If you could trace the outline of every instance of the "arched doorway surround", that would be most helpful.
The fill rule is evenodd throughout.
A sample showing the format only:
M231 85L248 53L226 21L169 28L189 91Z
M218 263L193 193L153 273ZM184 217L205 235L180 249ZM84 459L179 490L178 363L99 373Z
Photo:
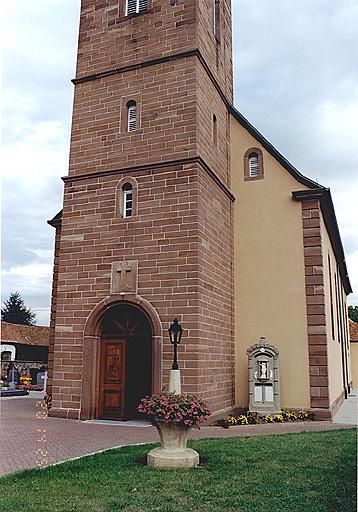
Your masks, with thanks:
M162 371L162 329L160 320L157 312L149 302L137 295L118 295L120 294L107 297L97 304L90 314L86 322L84 332L83 360L82 389L80 419L84 420L99 417L100 413L99 407L100 393L99 385L101 376L101 352L102 320L110 309L122 305L128 305L136 308L144 314L148 321L151 328L152 338L152 392L160 392L162 385L161 381Z

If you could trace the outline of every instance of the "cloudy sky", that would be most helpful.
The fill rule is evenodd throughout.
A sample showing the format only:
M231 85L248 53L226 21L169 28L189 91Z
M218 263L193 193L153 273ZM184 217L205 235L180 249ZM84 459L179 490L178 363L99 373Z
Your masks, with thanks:
M356 127L358 116L358 46L357 42L358 2L354 0L233 0L235 105L265 137L304 174L331 188L346 254L349 273L355 294L350 296L350 304L358 304L358 240L357 231L358 207L358 131ZM18 290L37 315L39 324L48 325L51 286L54 232L45 222L61 209L63 187L60 178L67 173L70 128L73 88L70 79L74 77L80 0L12 0L2 4L3 72L2 255L3 263L2 296L6 299L10 292Z

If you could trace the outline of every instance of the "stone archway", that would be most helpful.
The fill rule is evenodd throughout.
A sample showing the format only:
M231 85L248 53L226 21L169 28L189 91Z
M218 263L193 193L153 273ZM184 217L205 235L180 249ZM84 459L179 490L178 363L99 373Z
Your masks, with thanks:
M162 362L162 329L160 320L158 314L149 302L137 295L112 295L102 300L92 311L87 319L84 331L83 364L81 406L80 419L84 420L99 417L100 413L99 407L100 395L101 353L102 320L110 309L123 305L128 305L136 308L144 314L150 324L152 341L151 343L152 363L152 392L159 392L161 388Z

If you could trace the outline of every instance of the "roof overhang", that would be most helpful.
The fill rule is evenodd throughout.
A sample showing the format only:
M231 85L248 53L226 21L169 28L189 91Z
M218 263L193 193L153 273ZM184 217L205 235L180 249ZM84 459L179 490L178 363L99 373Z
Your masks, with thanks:
M48 224L57 229L61 227L62 219L62 214L63 210L62 210L56 214L53 218L47 221Z
M274 146L251 124L233 105L229 105L229 111L233 116L273 157L300 183L310 188L324 188L323 186L305 176L296 169Z
M343 246L339 230L330 190L329 188L320 187L315 189L303 190L292 192L293 199L297 201L319 200L323 218L331 243L335 255L341 278L346 294L352 293L352 289L349 278L346 263Z

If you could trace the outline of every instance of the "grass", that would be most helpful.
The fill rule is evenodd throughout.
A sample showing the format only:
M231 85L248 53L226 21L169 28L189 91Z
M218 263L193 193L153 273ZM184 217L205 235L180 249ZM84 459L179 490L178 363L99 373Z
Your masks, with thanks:
M190 446L199 451L207 464L194 469L170 470L148 468L139 462L153 445L124 447L41 470L29 470L0 478L0 510L35 512L49 511L62 512L119 512L175 512L179 511L208 512L226 511L245 512L356 512L356 430L340 430L328 432L292 434L244 438L208 439L190 442Z

